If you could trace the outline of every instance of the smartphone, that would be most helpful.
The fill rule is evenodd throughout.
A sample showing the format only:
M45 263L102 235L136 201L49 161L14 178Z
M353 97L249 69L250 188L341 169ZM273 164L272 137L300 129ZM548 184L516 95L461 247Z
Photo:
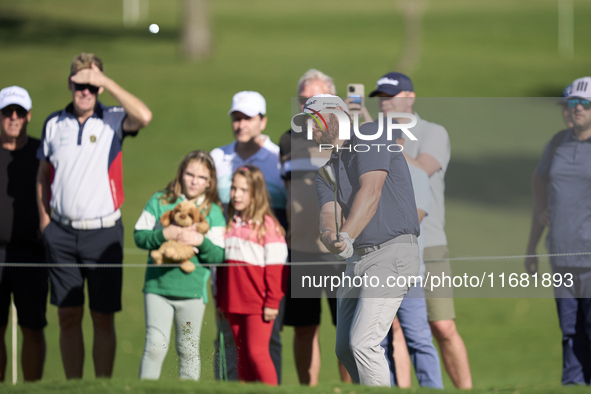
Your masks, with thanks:
M347 87L347 97L351 98L353 99L351 103L356 104L360 106L360 108L364 106L364 96L365 98L364 89L364 85L362 84L348 84Z

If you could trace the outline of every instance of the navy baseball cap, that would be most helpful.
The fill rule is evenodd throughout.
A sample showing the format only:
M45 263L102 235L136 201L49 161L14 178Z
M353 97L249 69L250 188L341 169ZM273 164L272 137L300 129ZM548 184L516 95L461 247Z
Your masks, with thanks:
M403 91L414 91L413 85L411 79L407 76L401 73L395 72L390 72L382 77L377 81L377 85L375 90L370 93L369 97L373 97L380 93L384 93L391 96L395 96Z

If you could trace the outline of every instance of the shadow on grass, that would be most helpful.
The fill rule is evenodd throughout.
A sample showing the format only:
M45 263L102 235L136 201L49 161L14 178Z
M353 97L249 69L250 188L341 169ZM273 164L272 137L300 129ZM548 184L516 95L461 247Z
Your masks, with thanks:
M445 193L446 199L455 201L511 208L523 208L532 206L531 191L531 176L538 163L539 158L531 157L501 156L488 156L469 160L458 158L453 158L453 153L446 175L446 189Z
M176 41L180 38L177 30L167 30L155 35L148 32L147 28L125 28L121 26L103 26L73 23L59 20L28 18L21 15L11 15L11 11L0 9L0 40L4 46L14 46L28 44L61 46L71 41L104 41L118 40L122 38L143 39L149 38L153 40L165 41Z

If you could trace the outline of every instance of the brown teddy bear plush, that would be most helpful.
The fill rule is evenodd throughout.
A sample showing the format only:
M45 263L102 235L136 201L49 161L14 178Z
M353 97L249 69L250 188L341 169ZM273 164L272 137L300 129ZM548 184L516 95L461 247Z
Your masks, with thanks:
M195 266L190 260L195 254L193 246L182 244L174 240L168 240L161 245L159 249L151 251L150 255L156 265L161 265L164 263L181 264L180 267L183 272L189 273L195 270ZM173 210L165 212L160 219L161 224L166 227L171 224L175 224L181 227L189 227L196 223L196 230L204 235L209 229L209 223L198 209L195 204L188 201L181 201Z

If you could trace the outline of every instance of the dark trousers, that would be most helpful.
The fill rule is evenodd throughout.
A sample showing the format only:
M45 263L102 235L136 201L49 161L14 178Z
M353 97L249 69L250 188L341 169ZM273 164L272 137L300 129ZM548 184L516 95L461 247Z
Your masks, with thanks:
M577 384L591 384L591 269L571 268L554 269L554 273L560 273L563 279L568 274L573 274L572 286L568 286L571 282L563 280L562 286L555 288L556 302L560 326L562 332L563 366L562 385Z

